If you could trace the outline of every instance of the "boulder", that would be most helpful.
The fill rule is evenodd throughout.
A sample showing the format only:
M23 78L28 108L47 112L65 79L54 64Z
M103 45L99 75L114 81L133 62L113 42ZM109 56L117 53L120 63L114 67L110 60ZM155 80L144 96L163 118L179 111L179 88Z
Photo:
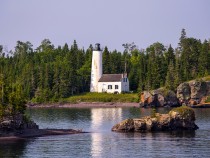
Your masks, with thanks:
M141 94L140 98L140 106L144 107L151 106L159 107L168 106L173 107L178 106L180 105L179 101L174 92L170 90L166 90L162 88L159 88L159 89L151 91L152 92L147 91L143 91Z
M140 104L141 102L143 107L144 106L150 105L153 100L153 96L152 95L149 91L145 91L141 93L140 100Z
M125 120L120 123L116 125L116 128L120 130L121 131L134 131L135 127L134 129L134 120L132 119L127 119Z
M207 86L206 82L198 81L194 81L196 80L189 82L190 90L191 88L191 93L190 97L191 99L195 99L199 98L199 99L206 95L207 90Z
M31 120L27 119L23 114L17 113L19 114L5 116L1 118L0 123L0 136L9 135L16 135L18 133L22 132L23 130L30 129L37 129L39 128L38 125Z
M164 131L170 131L189 130L194 130L198 129L198 127L195 123L195 114L192 108L190 108L186 106L182 106L171 110L168 114L162 114L156 113L155 116L147 116L142 118L128 119L125 120L117 124L112 127L112 131L121 132L145 132Z
M194 80L193 81L187 82L180 84L177 88L177 97L181 103L193 105L201 104L204 103L207 97L205 97L210 95L210 83L209 81L205 81L199 80L200 81Z
M189 99L191 95L191 91L190 88L189 83L184 83L180 84L177 88L177 98L180 100L188 100Z

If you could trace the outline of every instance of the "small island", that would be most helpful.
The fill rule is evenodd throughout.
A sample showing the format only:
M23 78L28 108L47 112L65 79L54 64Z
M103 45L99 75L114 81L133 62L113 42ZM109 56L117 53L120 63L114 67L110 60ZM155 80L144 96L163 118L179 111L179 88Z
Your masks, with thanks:
M190 130L197 130L198 128L194 121L195 121L195 114L192 108L186 106L182 106L180 107L172 109L168 114L153 113L151 116L142 117L144 118L127 119L117 124L112 127L112 131L119 132L148 132L167 131L171 131Z
M34 137L40 137L54 135L64 135L80 133L85 133L80 130L66 129L39 129L39 126L34 122L28 118L26 118L26 116L20 113L19 113L12 115L8 115L1 118L0 123L0 140L11 139L22 139Z
M0 104L0 140L11 139L23 139L33 137L37 137L53 135L63 135L79 133L85 133L80 130L66 129L39 129L39 126L33 121L32 121L30 117L26 115L25 111L26 109L26 101L23 96L21 92L18 88L17 88L12 91L11 91L2 97L3 102L1 103Z

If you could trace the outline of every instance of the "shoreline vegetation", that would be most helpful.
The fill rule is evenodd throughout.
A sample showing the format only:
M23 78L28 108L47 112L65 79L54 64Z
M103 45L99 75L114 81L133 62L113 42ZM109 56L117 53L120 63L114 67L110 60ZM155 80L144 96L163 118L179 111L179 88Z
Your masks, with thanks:
M114 94L106 93L93 93L87 92L89 93L83 93L78 95L70 96L69 98L65 98L63 99L58 102L53 102L37 103L33 103L29 102L27 105L28 108L105 108L124 107L140 107L141 97L141 95L137 93ZM206 108L210 107L210 102L206 102L206 103L196 105L192 105L189 107L198 108ZM159 107L163 107L165 106L161 106Z
M129 102L134 102L138 103L139 101L139 95L136 93L129 93L119 94L103 93L95 93L87 92L89 93L84 93L77 95L72 96L68 98L63 99L64 102L71 103L89 102L120 102L124 103Z
M41 103L29 103L28 102L27 107L32 108L36 107L45 108L51 108L49 107L56 108L84 108L98 107L102 108L109 107L139 107L139 94L135 93L118 94L100 93L83 93L83 94L71 96L71 97L63 99L59 102L55 102L49 103L51 102Z

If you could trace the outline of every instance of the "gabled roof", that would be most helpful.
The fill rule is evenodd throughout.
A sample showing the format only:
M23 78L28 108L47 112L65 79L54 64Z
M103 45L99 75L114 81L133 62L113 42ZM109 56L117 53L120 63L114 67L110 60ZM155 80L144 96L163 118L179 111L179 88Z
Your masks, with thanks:
M100 78L98 82L120 82L122 78L122 74L103 74L101 78Z

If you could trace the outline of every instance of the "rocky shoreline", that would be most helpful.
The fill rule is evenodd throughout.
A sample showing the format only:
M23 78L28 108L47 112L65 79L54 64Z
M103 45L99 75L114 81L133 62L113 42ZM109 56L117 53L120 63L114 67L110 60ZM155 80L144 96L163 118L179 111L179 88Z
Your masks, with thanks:
M197 108L202 107L210 107L208 102L207 100L209 96L210 98L210 81L197 80L193 80L191 81L182 83L177 87L176 92L176 93L170 90L168 90L164 88L160 88L155 90L147 91L143 91L140 96L140 106L143 107L149 107L153 106L158 107L166 107L164 106L171 107L177 107L182 105L186 105Z
M51 103L47 104L27 104L27 107L30 108L108 108L125 107L139 107L139 103L131 102L133 103L128 103L112 102L81 102L79 103L74 103L76 104L70 103L55 103L49 104Z
M210 108L210 103L202 103L204 104L191 105L189 106L192 108Z
M78 103L74 103L76 104L70 103L55 103L49 104L51 103L45 104L27 104L27 108L122 108L127 107L144 108L151 107L149 106L142 106L142 103L133 103L135 102L130 103L126 103L114 102L116 103L110 102L82 102ZM194 108L210 108L210 103L202 103L204 104L190 105L189 106L189 107ZM171 105L159 106L160 107L173 107L180 106L180 104L175 104Z

